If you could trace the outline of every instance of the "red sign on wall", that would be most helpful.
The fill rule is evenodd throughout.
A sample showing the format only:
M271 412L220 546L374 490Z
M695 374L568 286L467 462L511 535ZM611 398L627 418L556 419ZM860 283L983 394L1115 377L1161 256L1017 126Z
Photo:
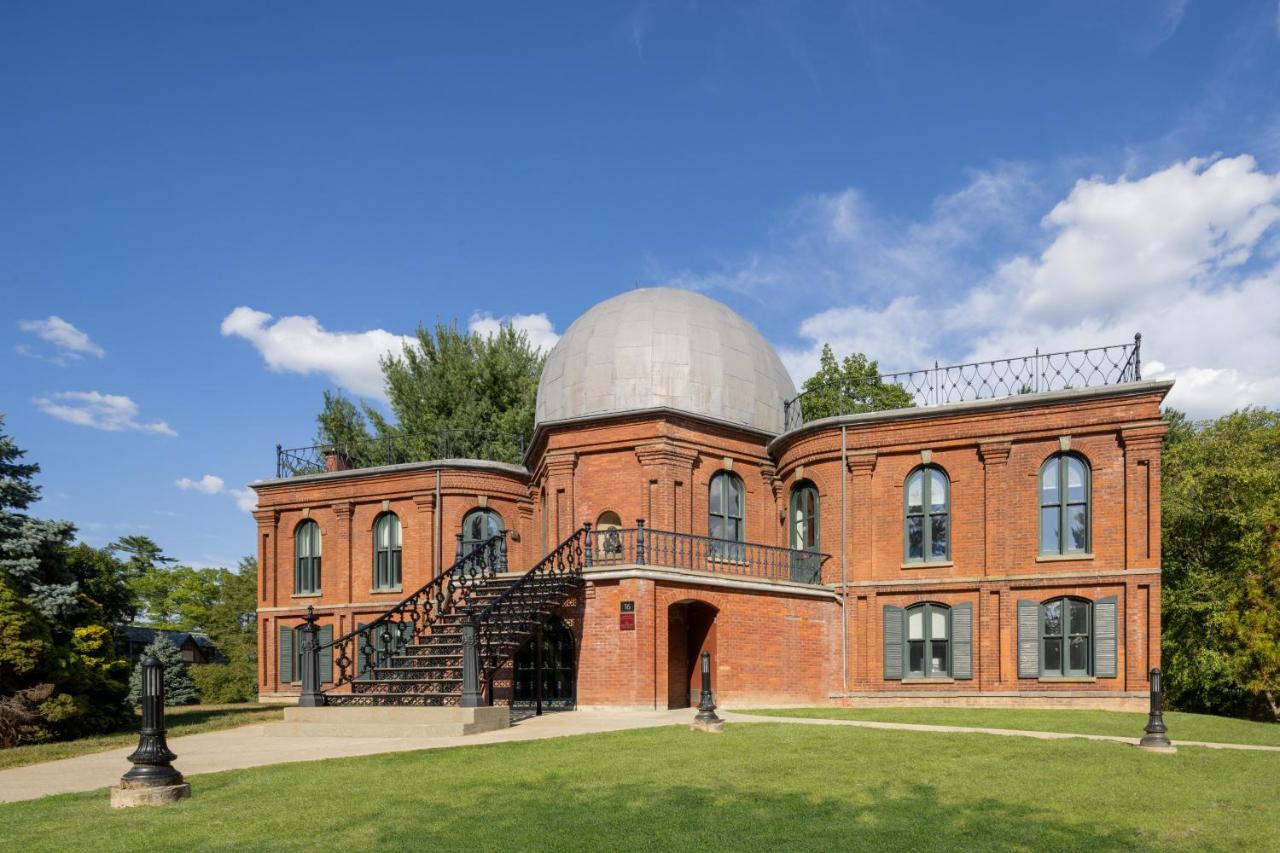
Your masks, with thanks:
M635 616L634 612L628 612L626 613L620 613L619 629L622 631L635 631Z

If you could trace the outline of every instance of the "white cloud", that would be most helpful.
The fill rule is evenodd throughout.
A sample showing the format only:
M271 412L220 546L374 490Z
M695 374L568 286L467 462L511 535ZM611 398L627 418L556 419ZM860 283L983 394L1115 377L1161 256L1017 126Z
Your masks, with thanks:
M206 474L198 480L194 480L184 477L175 481L176 486L183 490L197 491L207 495L217 494L223 490L224 480L220 477L210 474Z
M378 329L361 332L329 332L313 316L284 316L271 323L272 315L242 305L229 313L220 325L222 335L243 337L253 344L272 371L305 374L320 373L354 394L385 401L386 397L379 359L390 353L399 353L413 338Z
M1046 198L1046 190L1015 169L1005 175L979 175L968 188L939 200L921 222L896 222L876 214L855 190L807 200L802 228L782 245L754 254L735 267L683 280L694 287L751 289L763 282L779 288L793 304L799 297L830 305L800 321L796 335L803 344L779 349L797 381L812 374L822 342L830 342L838 352L865 351L887 371L961 362L1126 342L1137 331L1143 332L1144 378L1176 378L1169 402L1197 416L1211 416L1249 404L1280 404L1280 265L1280 175L1263 172L1252 157L1189 159L1142 176L1094 177L1079 181L1054 203L1041 204L1038 226L1025 198ZM992 221L1011 238L993 236Z
M87 356L102 358L106 355L104 349L92 341L89 335L55 314L42 320L23 321L18 324L22 331L33 334L42 340L54 346L55 354L47 359L60 365L64 365ZM16 350L21 354L39 358L46 358L23 345L19 345Z
M502 325L509 325L518 330L526 333L531 344L538 349L548 352L560 338L546 313L505 315L498 318L488 312L474 311L469 319L468 328L471 333L491 336L497 333Z
M226 488L224 478L211 474L205 474L198 481L185 477L176 480L175 485L180 489L186 491L194 491L207 495L226 495L232 497L241 511L246 512L252 512L256 507L256 494L250 489Z
M144 422L139 420L139 407L127 396L103 394L96 391L66 391L35 399L36 405L46 414L70 423L110 432L125 431L141 431L174 437L178 434L164 421Z

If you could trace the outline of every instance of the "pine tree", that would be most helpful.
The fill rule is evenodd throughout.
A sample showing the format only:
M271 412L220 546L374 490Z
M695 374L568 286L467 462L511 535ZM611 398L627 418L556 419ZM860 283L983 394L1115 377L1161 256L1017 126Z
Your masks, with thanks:
M142 683L142 672L141 661L152 655L156 656L164 666L163 680L166 705L171 706L195 704L198 700L198 692L194 682L187 671L187 664L182 658L180 650L164 636L156 639L144 649L142 657L135 666L130 681L130 687L127 701L136 706L141 705Z

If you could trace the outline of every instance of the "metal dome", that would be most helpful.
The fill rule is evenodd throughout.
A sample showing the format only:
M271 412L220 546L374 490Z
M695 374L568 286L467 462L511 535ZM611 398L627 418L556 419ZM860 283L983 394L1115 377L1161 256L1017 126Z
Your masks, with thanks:
M776 352L753 325L724 304L692 291L669 288L650 288L631 291L601 302L577 318L548 355L539 383L536 408L537 423L580 417L664 407L777 434L783 431L783 401L795 396L795 386Z

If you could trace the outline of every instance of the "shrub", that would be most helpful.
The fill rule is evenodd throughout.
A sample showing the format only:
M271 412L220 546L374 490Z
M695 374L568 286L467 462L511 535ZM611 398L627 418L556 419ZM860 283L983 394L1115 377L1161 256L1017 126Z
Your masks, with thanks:
M246 683L243 673L238 672L236 667L226 664L205 664L189 666L189 673L196 686L201 704L229 704L256 700L256 678L252 673Z

